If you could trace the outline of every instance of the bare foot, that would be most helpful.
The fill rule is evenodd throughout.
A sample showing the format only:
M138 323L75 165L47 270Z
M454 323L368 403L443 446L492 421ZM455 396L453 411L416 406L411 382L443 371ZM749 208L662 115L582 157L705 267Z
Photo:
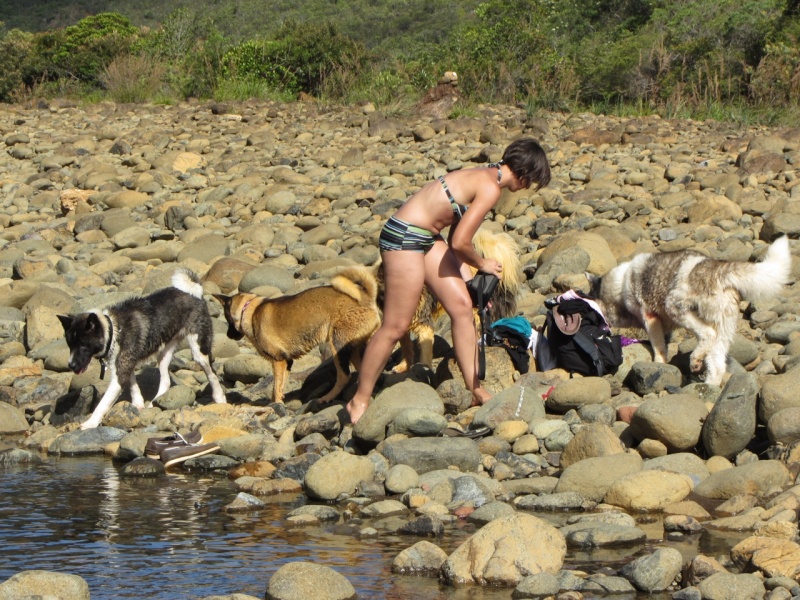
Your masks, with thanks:
M491 394L483 388L478 388L472 392L473 399L469 407L481 406L487 402L492 398Z
M355 425L364 413L369 406L369 402L363 403L360 402L356 403L352 400L345 406L350 416L351 423Z

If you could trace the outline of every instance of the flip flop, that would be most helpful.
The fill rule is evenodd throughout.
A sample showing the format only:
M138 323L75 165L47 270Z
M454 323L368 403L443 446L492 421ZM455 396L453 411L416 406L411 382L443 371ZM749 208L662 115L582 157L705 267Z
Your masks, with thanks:
M493 431L487 426L483 426L463 431L455 427L451 427L449 426L442 430L439 435L441 437L466 437L472 439L479 439L488 435Z
M558 309L557 305L553 307L552 312L555 323L559 330L566 335L572 336L580 329L581 321L581 316L579 313L571 314L562 314Z

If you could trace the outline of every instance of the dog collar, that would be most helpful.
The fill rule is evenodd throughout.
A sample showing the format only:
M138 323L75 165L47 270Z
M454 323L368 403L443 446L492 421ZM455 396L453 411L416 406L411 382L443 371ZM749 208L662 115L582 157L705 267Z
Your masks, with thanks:
M108 332L106 346L102 355L98 357L100 363L101 369L100 378L104 380L105 371L106 367L106 363L105 359L107 358L110 351L113 340L113 334L114 330L112 321L108 315L104 315L106 319L108 326Z
M241 329L245 311L253 299L251 298L245 302L240 312L239 324Z

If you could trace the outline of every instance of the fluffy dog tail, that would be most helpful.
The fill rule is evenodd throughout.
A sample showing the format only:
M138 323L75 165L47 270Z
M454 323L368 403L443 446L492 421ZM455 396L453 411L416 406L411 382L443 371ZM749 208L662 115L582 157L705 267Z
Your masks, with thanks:
M792 262L788 237L783 236L776 240L770 245L763 261L758 263L746 263L747 268L737 269L732 269L727 280L746 300L754 302L761 300L768 300L778 295L786 284L790 282Z
M354 266L343 269L331 279L331 286L338 291L351 297L357 302L363 305L375 305L378 292L378 284L375 274L367 268L362 266Z
M477 252L483 257L495 259L503 265L503 276L492 300L493 307L492 316L495 319L510 317L516 315L517 300L522 283L522 269L519 254L519 248L512 236L506 233L492 233L480 227L473 239L473 244Z
M171 279L172 286L179 290L201 299L203 295L203 289L198 276L192 271L186 268L181 267L174 272Z

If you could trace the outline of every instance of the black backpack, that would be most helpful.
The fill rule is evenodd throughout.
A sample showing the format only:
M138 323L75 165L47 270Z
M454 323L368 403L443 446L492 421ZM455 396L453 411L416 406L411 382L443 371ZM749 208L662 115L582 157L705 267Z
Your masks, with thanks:
M542 371L558 367L570 372L590 376L602 376L616 371L623 361L621 338L617 335L611 335L610 329L604 317L590 297L578 292L571 292L546 301L548 311L544 325L537 340L536 353L537 368Z

